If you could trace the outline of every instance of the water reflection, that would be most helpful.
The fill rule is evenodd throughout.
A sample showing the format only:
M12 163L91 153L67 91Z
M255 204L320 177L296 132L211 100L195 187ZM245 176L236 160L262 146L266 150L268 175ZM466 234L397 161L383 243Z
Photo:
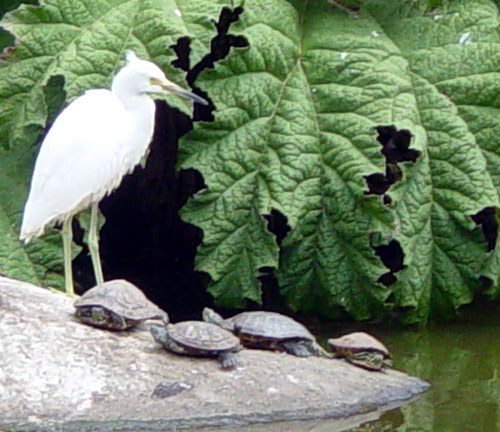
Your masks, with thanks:
M427 329L418 331L403 329L397 331L383 330L376 331L378 335L395 355L395 368L425 379L432 383L433 388L414 403L404 405L400 409L384 414L379 421L353 430L357 432L363 430L375 431L384 430L379 427L403 416L403 420L398 427L391 429L398 432L479 432L496 432L500 431L500 306L489 304L486 311L477 306L466 310L461 321L446 324L432 325Z

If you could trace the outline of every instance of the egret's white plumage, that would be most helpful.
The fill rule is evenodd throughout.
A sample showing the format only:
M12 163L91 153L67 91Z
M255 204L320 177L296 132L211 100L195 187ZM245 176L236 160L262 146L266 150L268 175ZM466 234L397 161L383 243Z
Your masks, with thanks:
M129 116L116 96L107 90L90 90L70 104L57 118L42 145L34 170L29 197L25 207L20 239L27 241L42 234L45 226L54 221L63 222L65 218L87 207L91 202L98 201L107 193L117 187L126 170L124 162L125 155L117 151L120 143L124 141L121 135L130 127L130 123L122 123L122 119ZM71 132L71 141L68 140L68 132ZM144 148L136 153L144 154Z
M167 80L162 70L152 63L138 58L130 51L127 55L127 63L117 74L113 80L111 90L102 89L90 90L75 100L60 113L43 141L35 166L29 195L24 211L20 239L26 241L43 234L45 226L54 222L63 222L70 240L65 242L66 291L72 293L72 278L70 264L66 262L71 253L67 250L71 242L71 217L93 203L93 219L91 226L96 223L97 203L120 184L122 177L134 169L146 152L153 134L155 106L148 93L172 92L206 104L203 99L179 87ZM102 284L102 273L96 244L93 249L89 241L97 282ZM97 243L97 231L95 231L94 243Z

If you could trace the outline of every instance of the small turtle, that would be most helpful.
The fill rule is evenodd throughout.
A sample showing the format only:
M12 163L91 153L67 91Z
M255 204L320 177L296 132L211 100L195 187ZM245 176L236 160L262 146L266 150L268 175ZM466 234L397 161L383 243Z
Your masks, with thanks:
M89 290L81 297L74 302L75 312L76 317L87 324L111 330L116 330L120 331L136 325L145 320L150 319L159 319L168 324L168 314L148 300L141 290L126 280L112 280L97 286Z
M328 339L328 345L334 352L336 357L343 357L349 362L355 365L371 370L381 370L392 365L391 355L386 347L382 343L372 336L363 332L354 332L341 337Z
M217 357L222 368L227 369L235 367L237 363L237 358L236 353L240 348L239 339L230 332L216 325L200 321L185 321L174 324L162 325L155 324L150 326L151 333L156 342L162 344L164 348L175 353L186 355L197 356Z
M252 348L272 349L276 350L285 351L293 355L301 357L306 357L313 355L328 358L333 357L316 343L314 336L303 325L289 317L278 313L262 311L248 312L244 312L224 320L221 316L211 309L204 307L203 314L204 321L216 324L227 330L231 331L240 338L243 345Z

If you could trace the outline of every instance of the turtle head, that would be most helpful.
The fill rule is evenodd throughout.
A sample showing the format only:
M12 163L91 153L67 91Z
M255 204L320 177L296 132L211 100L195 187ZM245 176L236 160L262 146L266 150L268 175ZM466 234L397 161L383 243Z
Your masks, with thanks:
M393 363L392 359L389 357L384 357L383 362L382 360L383 367L388 368L392 367Z
M385 361L384 356L382 353L375 351L360 351L348 354L347 358L350 362L354 364L370 370L381 370L385 365Z
M153 337L156 342L162 344L167 338L167 330L165 325L156 324L152 324L149 328L150 331Z
M164 311L160 309L159 308L158 315L158 319L160 319L164 325L170 324L169 323L169 318L168 314Z
M221 325L224 320L223 317L213 310L207 307L206 306L203 310L202 315L204 321L210 323L218 325Z

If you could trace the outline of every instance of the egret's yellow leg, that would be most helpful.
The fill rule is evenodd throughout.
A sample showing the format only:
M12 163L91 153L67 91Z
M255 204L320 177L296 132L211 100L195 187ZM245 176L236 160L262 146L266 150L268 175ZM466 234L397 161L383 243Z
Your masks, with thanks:
M88 241L88 245L91 256L95 277L97 286L103 284L103 275L100 258L99 251L99 237L97 223L98 225L98 203L93 203L91 207L91 219L90 223Z
M72 216L64 221L63 226L61 233L63 241L64 266L65 280L65 286L66 294L70 296L74 296L73 280L72 271L72 255L71 251L72 239Z

